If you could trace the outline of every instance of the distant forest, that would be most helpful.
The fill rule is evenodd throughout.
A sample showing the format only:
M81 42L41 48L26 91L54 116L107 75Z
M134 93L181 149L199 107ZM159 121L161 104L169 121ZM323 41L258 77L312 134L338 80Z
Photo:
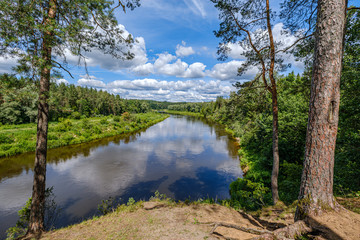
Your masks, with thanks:
M167 102L160 102L149 100L129 100L121 98L119 95L111 94L106 91L98 90L94 88L90 88L61 83L59 84L52 82L50 88L49 113L51 121L56 121L60 118L72 118L77 119L95 116L120 115L125 112L136 113L144 113L154 109L166 109L168 105L175 104ZM37 112L38 91L37 83L28 78L7 74L2 74L0 77L0 122L3 124L16 124L36 122Z

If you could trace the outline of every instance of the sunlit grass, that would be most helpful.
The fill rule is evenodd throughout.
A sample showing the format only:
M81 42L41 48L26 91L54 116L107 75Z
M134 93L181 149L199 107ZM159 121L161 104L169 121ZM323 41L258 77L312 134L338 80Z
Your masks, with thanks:
M149 113L135 114L121 117L117 116L112 116L88 118L79 120L69 119L62 119L58 122L53 122L49 123L48 138L48 149L74 144L77 144L91 141L93 140L120 134L133 132L150 126L164 120L169 115L160 114L151 112ZM10 156L27 152L35 151L36 141L36 123L31 124L9 125L4 125L0 126L0 157Z

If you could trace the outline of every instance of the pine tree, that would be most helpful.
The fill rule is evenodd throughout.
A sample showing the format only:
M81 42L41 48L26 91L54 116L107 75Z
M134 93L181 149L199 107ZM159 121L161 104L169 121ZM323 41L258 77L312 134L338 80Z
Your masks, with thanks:
M105 53L122 60L131 59L134 55L128 51L134 40L131 35L123 37L123 31L119 27L113 11L120 6L125 12L126 7L133 9L134 7L139 6L139 0L129 0L116 2L105 0L67 0L63 1L53 0L42 1L38 0L1 0L0 5L0 55L18 58L19 64L16 70L32 77L34 81L38 81L39 85L37 139L35 156L34 181L28 235L39 235L44 229L44 212L47 142L47 137L49 114L49 102L50 77L56 68L61 69L71 74L66 68L66 51L79 57L79 61L85 59L84 52L98 49Z

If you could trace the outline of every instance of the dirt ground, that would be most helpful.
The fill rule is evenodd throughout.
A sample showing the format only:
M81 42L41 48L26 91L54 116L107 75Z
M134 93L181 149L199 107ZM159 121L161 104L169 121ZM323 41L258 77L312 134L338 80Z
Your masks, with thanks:
M251 239L259 235L252 234L231 228L219 227L212 233L213 225L210 223L219 222L223 222L257 230L273 230L277 228L286 226L293 223L293 215L275 208L269 209L265 216L255 217L223 206L212 204L193 204L189 205L181 204L171 204L164 202L144 202L137 206L125 207L107 215L97 218L97 217L79 224L62 229L46 233L42 237L42 239L147 239L171 240L206 239ZM313 218L313 223L317 226L317 230L313 235L309 235L307 239L337 239L360 240L360 215L346 210L344 210L338 213L332 212L325 215L320 218Z

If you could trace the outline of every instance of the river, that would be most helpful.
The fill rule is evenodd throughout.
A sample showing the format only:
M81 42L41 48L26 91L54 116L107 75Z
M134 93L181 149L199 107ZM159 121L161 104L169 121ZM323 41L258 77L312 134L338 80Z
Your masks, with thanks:
M98 214L97 206L101 201L110 197L115 198L117 202L126 203L131 196L136 200L146 200L153 195L156 190L163 194L176 200L207 198L225 199L229 197L229 183L242 175L237 153L238 147L234 139L226 133L221 126L192 117L172 115L167 119L145 130L126 136L122 135L82 144L53 149L48 151L47 177L47 188L52 186L56 202L61 211L54 227L60 227L69 225ZM31 195L32 190L34 153L28 153L0 160L0 239L6 238L5 232L9 227L14 226L17 220L17 213Z

